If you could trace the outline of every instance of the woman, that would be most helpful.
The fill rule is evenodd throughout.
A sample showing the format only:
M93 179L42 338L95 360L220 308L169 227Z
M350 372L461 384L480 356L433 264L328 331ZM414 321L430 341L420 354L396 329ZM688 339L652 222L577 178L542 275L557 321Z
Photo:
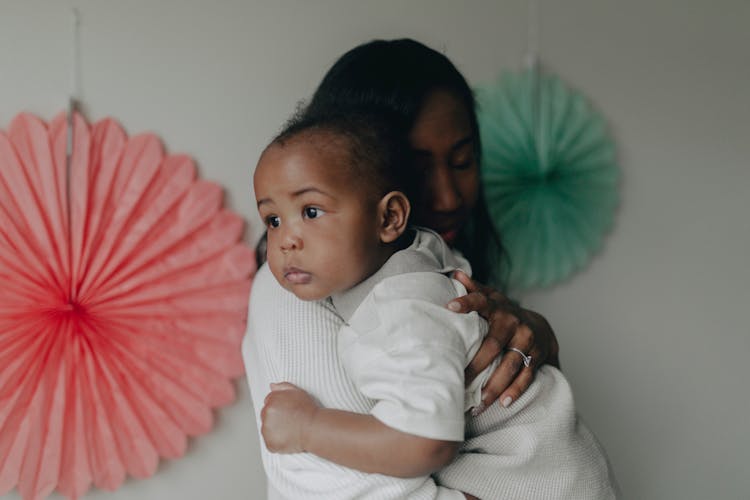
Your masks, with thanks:
M414 168L422 169L426 183L423 199L418 201L414 222L438 231L452 246L464 254L474 267L474 277L481 282L498 278L502 270L493 269L491 256L502 248L485 209L479 178L479 137L472 93L465 80L445 56L412 40L374 41L351 50L338 60L324 78L309 104L309 112L334 106L343 111L370 111L391 115L394 125L407 134L413 151ZM248 330L243 349L257 419L270 382L289 381L315 396L323 406L363 412L369 405L348 380L338 360L335 335L343 322L325 303L302 302L280 288L265 266L256 275L250 306ZM482 401L486 407L498 400L505 407L516 401L533 380L535 368L546 361L557 365L557 343L546 320L534 312L517 307L502 294L460 274L459 278L470 293L447 306L457 312L477 311L489 321L490 332L479 352L466 371L467 382L506 349L514 351L503 359L483 390ZM261 449L269 483L269 498L361 498L372 494L395 498L410 497L439 498L442 492L432 481L389 478L352 471L343 479L338 467L308 454L275 455Z

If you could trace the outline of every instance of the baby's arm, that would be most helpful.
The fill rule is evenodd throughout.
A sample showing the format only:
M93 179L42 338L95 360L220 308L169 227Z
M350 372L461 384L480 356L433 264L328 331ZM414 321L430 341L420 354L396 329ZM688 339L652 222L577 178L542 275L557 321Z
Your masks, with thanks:
M261 412L262 426L261 431L267 447L272 452L285 453L309 452L335 463L365 472L382 474L398 477L417 477L430 474L452 462L462 442L449 441L426 438L402 432L387 426L371 415L361 414L320 407L308 393L289 383L272 384L272 391L266 398Z

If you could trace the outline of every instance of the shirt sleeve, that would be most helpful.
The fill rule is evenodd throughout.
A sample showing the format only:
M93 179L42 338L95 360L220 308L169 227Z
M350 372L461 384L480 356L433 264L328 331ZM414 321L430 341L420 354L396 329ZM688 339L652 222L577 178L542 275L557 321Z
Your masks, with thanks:
M270 382L289 381L308 391L325 406L351 410L356 407L369 408L370 404L356 389L341 365L337 348L337 339L342 320L323 303L301 301L278 285L266 265L255 276L249 307L248 324L243 346L243 355L258 431L260 433L260 413ZM367 474L338 465L308 453L290 454L276 454L268 452L260 436L261 457L268 481L268 499L287 499L332 500L357 498L366 499L464 499L463 495L457 491L437 486L431 477L403 479L376 474Z
M454 280L437 273L410 273L387 278L377 285L354 314L348 327L342 329L340 343L343 359L351 376L362 393L376 401L371 414L387 425L403 432L432 439L464 441L464 369L467 363L467 350L482 335L481 320L477 314L458 314L445 309L444 305L464 291Z

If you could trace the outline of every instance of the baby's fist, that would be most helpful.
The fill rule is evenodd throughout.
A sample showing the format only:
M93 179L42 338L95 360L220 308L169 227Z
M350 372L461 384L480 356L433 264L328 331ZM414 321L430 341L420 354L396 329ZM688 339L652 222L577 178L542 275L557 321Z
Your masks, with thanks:
M317 404L309 394L292 384L285 382L271 385L272 391L266 396L261 413L261 433L269 451L277 453L295 453L304 452L305 438L305 433L309 431L311 423L318 408Z

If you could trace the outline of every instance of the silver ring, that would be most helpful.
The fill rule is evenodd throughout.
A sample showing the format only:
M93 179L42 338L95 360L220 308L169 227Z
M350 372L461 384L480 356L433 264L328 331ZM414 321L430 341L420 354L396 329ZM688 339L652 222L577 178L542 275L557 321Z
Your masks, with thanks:
M529 355L527 355L520 350L516 348L512 347L507 347L506 350L508 351L512 351L518 353L523 359L523 363L525 367L530 367L531 362L533 358Z

